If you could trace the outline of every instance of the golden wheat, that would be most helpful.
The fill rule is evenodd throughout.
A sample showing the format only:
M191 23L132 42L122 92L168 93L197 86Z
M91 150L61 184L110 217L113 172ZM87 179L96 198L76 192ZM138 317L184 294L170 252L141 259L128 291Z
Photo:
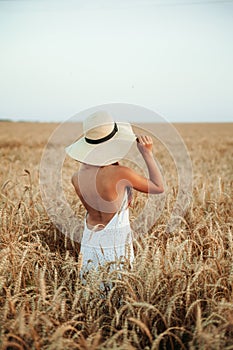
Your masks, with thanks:
M41 155L48 138L56 125L50 124L10 123L2 122L0 139L1 153L1 194L0 217L1 222L0 249L0 348L6 350L23 349L50 350L78 349L82 350L107 349L192 349L220 350L233 348L233 249L232 226L232 124L204 124L196 125L186 124L177 126L185 141L191 157L193 166L193 194L190 206L176 229L170 235L166 231L166 226L174 206L177 194L177 175L172 158L165 147L157 143L155 152L163 168L167 187L165 205L160 217L147 233L142 235L139 227L135 233L137 237L134 243L135 261L131 270L127 261L121 260L117 262L119 269L114 269L114 261L86 276L86 285L80 279L82 260L78 244L59 232L48 217L41 200L38 179ZM70 178L77 164L66 158L63 169L63 187L68 202L79 218L83 219L85 212L71 187ZM141 213L147 198L144 194L135 193L131 210L131 222ZM152 216L144 213L140 224L151 226ZM157 202L151 210L159 210L161 205Z

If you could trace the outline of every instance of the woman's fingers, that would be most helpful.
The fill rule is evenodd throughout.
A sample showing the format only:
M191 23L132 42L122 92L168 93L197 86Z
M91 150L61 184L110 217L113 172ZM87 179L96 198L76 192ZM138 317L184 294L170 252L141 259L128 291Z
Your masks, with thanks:
M149 144L153 144L152 138L150 136L146 135L139 135L138 137L137 135L137 140L139 143L144 145Z
M153 143L152 142L152 140L150 136L146 135L145 136L146 142L149 144Z
M146 154L147 152L151 152L153 147L153 141L151 137L147 135L139 135L137 138L137 146L139 150L142 154Z

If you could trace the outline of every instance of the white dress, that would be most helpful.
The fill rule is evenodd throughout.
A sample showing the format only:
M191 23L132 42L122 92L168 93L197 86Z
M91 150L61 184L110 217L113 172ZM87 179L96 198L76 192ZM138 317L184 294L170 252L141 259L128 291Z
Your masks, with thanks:
M129 220L128 197L127 190L126 188L121 208L113 217L103 229L96 231L87 228L86 217L84 221L84 230L81 243L82 265L82 273L88 271L93 268L97 269L99 265L102 265L106 262L119 260L121 256L129 260L131 266L134 259L133 244L133 238Z

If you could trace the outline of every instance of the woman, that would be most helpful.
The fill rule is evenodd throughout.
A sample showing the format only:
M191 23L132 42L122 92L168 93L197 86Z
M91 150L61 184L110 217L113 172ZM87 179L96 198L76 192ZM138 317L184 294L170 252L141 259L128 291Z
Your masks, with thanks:
M99 264L103 264L107 261L114 261L123 257L129 259L130 264L132 264L134 257L128 207L131 197L131 188L146 193L158 194L164 192L162 177L154 159L152 151L153 143L151 137L143 135L136 137L129 123L115 122L109 113L105 111L97 111L86 118L83 124L84 136L79 139L74 143L66 148L67 154L81 163L79 171L73 174L72 179L72 183L76 192L87 211L84 223L84 230L81 245L81 250L83 261L83 271L98 267ZM148 169L149 175L149 179L138 174L133 170L128 167L120 165L119 162L128 152L132 145L137 140L138 149L144 159Z

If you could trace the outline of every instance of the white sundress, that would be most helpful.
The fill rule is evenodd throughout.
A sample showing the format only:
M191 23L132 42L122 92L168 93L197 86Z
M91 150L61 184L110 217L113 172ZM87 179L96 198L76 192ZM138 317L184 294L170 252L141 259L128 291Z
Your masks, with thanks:
M87 228L86 217L84 221L84 230L82 238L80 252L82 255L82 273L94 268L97 270L98 266L110 261L115 261L122 257L126 257L129 261L131 266L134 259L133 244L133 238L129 220L128 196L126 188L121 208L113 217L103 229L96 231Z

